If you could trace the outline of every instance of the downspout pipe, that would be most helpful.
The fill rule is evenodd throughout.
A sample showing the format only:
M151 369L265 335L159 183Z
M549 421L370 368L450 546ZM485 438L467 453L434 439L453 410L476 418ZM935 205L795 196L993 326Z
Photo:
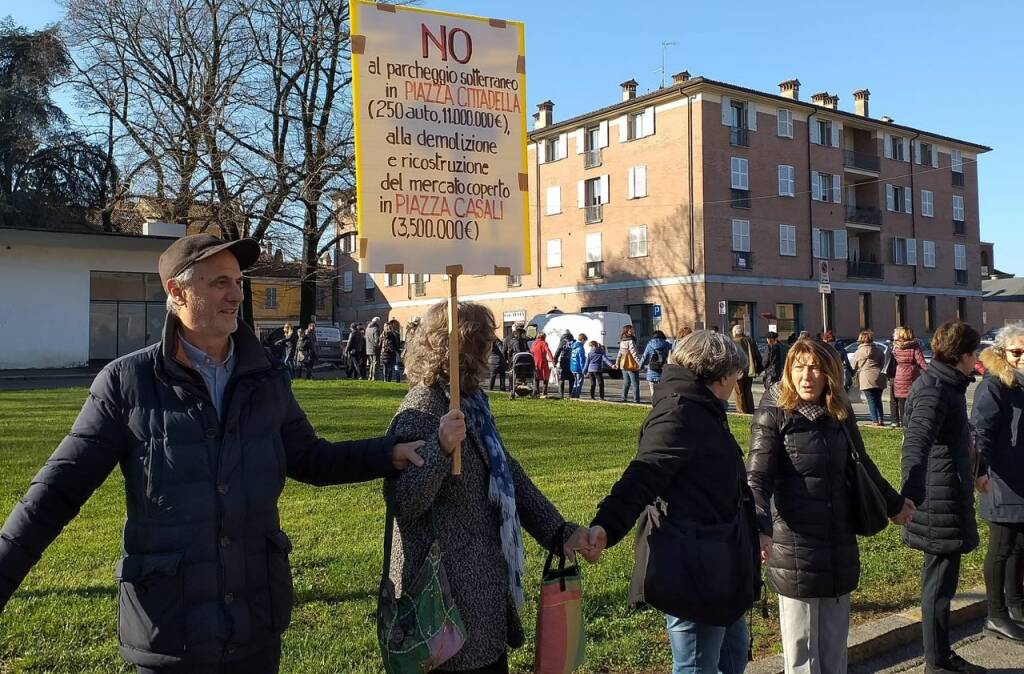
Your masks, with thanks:
M915 247L917 244L917 236L916 231L917 213L919 206L915 204L914 156L915 157L914 149L916 141L920 136L920 133L916 133L910 141L910 179L911 201L912 231L912 237L915 241ZM918 270L916 262L912 270L913 276L913 285L918 285Z

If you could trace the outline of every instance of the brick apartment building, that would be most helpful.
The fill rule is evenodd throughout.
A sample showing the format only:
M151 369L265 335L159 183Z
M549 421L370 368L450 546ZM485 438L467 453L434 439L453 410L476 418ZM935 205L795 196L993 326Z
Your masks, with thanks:
M682 73L668 86L638 97L635 81L623 82L620 102L561 122L553 118L553 102L540 103L528 147L533 259L531 274L520 277L466 277L460 284L460 296L487 304L505 325L549 311L609 310L630 313L642 338L658 327L671 335L683 326L741 325L758 337L775 324L783 336L798 330L821 331L823 322L839 336L853 336L864 326L887 335L899 323L927 335L942 321L957 316L980 326L982 317L977 157L991 148L868 116L869 91L853 92L854 112L839 110L839 97L823 92L801 101L797 79L783 82L777 95ZM360 275L351 255L342 255L338 314L344 321L386 315L405 322L446 295L446 283L440 275ZM818 294L823 263L831 280L831 295ZM354 254L355 235L350 224L341 250Z

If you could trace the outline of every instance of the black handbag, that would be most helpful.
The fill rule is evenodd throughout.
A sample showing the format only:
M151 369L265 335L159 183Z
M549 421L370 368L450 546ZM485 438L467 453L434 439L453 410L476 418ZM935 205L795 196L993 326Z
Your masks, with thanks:
M656 511L657 505L648 507L640 519L635 545L635 563L629 591L629 605L635 609L645 604L675 617L703 624L730 626L742 617L754 604L760 592L759 551L752 498L743 494L736 514L731 520L713 524L678 521Z
M849 447L847 467L847 483L853 498L854 531L858 536L872 536L882 531L889 524L888 508L883 494L862 463L859 451L845 422L840 422Z

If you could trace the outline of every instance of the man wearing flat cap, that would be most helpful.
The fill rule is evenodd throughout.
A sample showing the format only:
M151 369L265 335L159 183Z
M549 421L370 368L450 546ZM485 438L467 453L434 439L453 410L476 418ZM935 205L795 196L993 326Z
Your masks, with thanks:
M318 437L293 396L286 371L276 359L269 358L250 329L237 319L243 270L255 262L261 250L253 239L224 242L208 234L177 239L159 258L159 271L167 296L168 311L161 342L111 362L98 375L70 432L34 479L0 531L0 610L52 541L118 464L124 476L127 506L122 556L115 571L119 586L118 630L121 655L142 673L257 674L278 672L282 634L289 623L293 599L289 561L290 543L280 524L277 503L287 477L317 485L358 482L391 475L412 463L423 464L415 451L421 443L396 444L386 437L332 443Z

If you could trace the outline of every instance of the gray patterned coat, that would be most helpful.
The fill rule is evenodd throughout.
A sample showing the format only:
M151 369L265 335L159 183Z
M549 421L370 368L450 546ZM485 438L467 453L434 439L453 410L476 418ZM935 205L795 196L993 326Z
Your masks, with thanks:
M499 660L509 647L516 648L524 643L523 629L509 590L507 570L501 547L499 511L488 500L489 469L484 446L471 424L462 451L462 476L451 476L451 460L439 447L438 432L439 420L448 410L449 402L443 387L416 386L407 394L390 425L388 436L400 442L422 440L426 443L419 451L425 462L423 467L410 466L396 479L388 479L383 487L396 497L397 510L390 574L400 597L404 583L411 583L426 557L432 539L429 510L433 505L442 559L455 603L460 611L468 633L464 648L441 668L447 672L479 668ZM564 520L552 503L538 490L516 460L509 456L519 516L524 529L546 549L551 543ZM535 587L534 579L524 578L524 591L528 596ZM577 527L569 525L566 537Z

